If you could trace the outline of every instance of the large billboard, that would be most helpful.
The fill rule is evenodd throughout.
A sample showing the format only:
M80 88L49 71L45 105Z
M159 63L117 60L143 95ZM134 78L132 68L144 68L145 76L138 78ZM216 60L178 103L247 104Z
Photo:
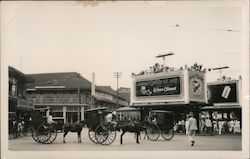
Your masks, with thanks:
M164 102L162 103L173 101L184 101L184 95L183 97L184 92L183 88L184 76L183 71L175 71L177 72L160 73L156 74L144 75L134 77L133 86L131 97L132 102L136 103L151 102L149 103L158 102Z
M147 80L136 82L136 97L145 96L151 96L174 95L178 95L181 93L180 86L180 78L179 76L177 77L173 77L169 78L165 77L160 79L148 80Z
M239 90L240 92L239 81L237 80L231 80L233 81L219 82L209 83L208 86L208 102L211 104L226 104L224 105L233 104L239 104Z
M155 74L141 75L133 77L133 88L131 94L131 105L156 105L177 104L188 104L192 102L206 103L207 99L207 94L206 96L207 90L206 83L205 74L204 72L185 69L184 70L180 70L169 72L157 73Z

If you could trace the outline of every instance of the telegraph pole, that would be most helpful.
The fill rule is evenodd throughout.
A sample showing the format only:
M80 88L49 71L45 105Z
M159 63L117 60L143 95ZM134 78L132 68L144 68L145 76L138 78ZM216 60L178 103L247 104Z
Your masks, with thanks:
M220 76L220 80L222 77L222 71L220 70L224 69L228 69L230 67L228 66L225 66L221 67L211 68L210 71L211 69L214 70L219 70Z
M77 85L78 99L79 104L78 109L77 115L77 119L80 123L80 118L81 108L80 104L81 104L80 89L80 74L76 74L78 75L76 76L78 81L77 80L78 84Z
M166 58L167 56L171 56L175 54L171 52L170 53L164 54L162 54L155 57L158 58L163 58L164 66L166 66Z
M118 87L119 89L119 85L118 81L119 83L119 78L123 77L122 76L122 73L120 72L114 72L114 76L117 80L117 90L116 94L117 92L117 97L116 106L118 109L119 102L118 98L119 96Z

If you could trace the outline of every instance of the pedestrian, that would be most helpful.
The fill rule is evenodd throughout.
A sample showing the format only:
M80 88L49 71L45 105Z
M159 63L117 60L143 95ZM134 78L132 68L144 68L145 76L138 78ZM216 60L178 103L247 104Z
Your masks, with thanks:
M181 125L182 131L185 135L186 130L185 127L185 122L184 117L181 121Z
M214 120L213 123L213 128L214 132L218 131L218 127L217 120Z
M219 134L220 136L224 125L224 121L221 119L220 119L218 124L219 126Z
M191 146L193 146L195 142L194 138L196 134L197 129L198 130L197 126L197 122L195 118L194 119L194 115L193 112L190 112L189 114L189 118L187 124L187 129L186 134L188 135L189 139L190 143L191 141Z
M209 118L208 116L205 121L206 131L207 134L211 135L212 123L210 119Z
M234 133L240 133L241 132L240 127L240 121L239 121L236 119L234 123L235 123L234 126L235 124L234 129Z
M229 123L230 127L229 126L229 131L230 133L234 132L234 129L235 125L233 124L235 124L233 120L232 119Z
M190 116L186 115L185 126L185 132L187 135L188 127L188 121L189 117Z

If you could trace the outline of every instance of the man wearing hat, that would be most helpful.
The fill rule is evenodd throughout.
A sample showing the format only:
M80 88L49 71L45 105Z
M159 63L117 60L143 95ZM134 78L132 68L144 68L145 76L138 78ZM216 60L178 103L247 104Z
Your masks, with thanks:
M113 121L113 117L116 117L116 111L111 112L113 113L109 113L105 116L105 120L107 123L111 123L116 129L117 125L117 122Z
M190 143L191 141L191 146L193 146L195 142L194 139L196 132L196 130L198 130L197 126L197 122L195 118L194 119L194 115L193 112L190 112L189 114L189 118L187 122L187 130L186 134L188 135L189 139Z

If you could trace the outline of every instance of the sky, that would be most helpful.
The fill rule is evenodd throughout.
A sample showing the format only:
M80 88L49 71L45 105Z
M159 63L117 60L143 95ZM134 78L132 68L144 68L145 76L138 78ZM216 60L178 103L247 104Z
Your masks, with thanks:
M94 6L72 1L66 2L48 1L44 2L40 1L6 2L2 3L1 25L2 23L2 57L6 65L12 66L26 74L38 73L61 72L77 72L89 80L91 80L92 71L96 73L96 85L109 85L116 90L116 80L114 77L114 72L121 72L122 76L119 80L119 87L131 87L132 83L131 72L137 73L148 68L157 62L161 64L164 63L162 59L155 58L156 55L173 52L174 56L167 57L167 65L173 67L178 68L185 65L191 66L196 62L207 68L224 66L228 66L231 68L221 71L227 76L237 79L242 70L242 38L241 25L242 23L241 8L233 5L218 5L212 2L207 6L207 3L185 2L146 2L142 1L132 2L125 1L111 2L102 2ZM219 76L219 71L207 72L208 82L216 80Z

